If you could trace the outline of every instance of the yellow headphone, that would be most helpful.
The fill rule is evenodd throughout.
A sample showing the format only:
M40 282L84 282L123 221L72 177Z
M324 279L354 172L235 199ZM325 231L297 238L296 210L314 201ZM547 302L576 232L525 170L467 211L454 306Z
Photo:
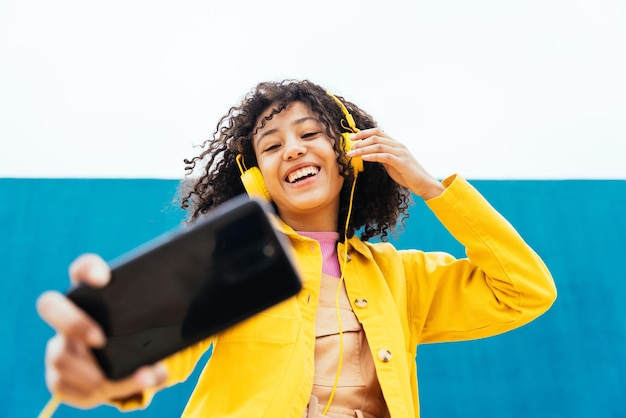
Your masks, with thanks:
M271 202L271 197L268 191L262 175L258 167L254 166L249 169L246 168L243 162L243 154L237 154L236 161L239 167L241 174L241 180L247 193L251 197L263 199Z
M241 179L248 196L272 201L268 191L259 168L255 166L248 168L245 165L242 154L237 154L236 161L241 173ZM327 93L340 107L347 123L347 126L344 125L344 120L341 121L341 127L348 131L341 134L341 146L345 153L351 149L355 142L350 139L350 135L359 131L356 125L353 117L342 102L332 94L328 92ZM355 177L364 170L363 161L361 157L353 157L346 162L352 167Z

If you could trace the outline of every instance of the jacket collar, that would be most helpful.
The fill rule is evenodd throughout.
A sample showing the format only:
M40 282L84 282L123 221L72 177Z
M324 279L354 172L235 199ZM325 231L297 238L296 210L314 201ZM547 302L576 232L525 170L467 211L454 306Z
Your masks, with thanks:
M284 234L293 240L307 241L312 239L299 234L291 227L284 222L281 218L274 214L271 214L270 218L271 222L275 229ZM355 235L347 240L349 247L366 257L371 260L372 256L368 243L362 241L359 237ZM340 253L344 244L340 241L338 249Z

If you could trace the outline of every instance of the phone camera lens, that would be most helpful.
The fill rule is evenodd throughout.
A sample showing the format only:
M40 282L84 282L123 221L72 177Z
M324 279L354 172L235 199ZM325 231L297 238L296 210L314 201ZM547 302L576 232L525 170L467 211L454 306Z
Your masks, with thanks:
M276 249L274 245L270 243L271 244L266 244L263 248L263 253L267 258L271 257L276 253Z

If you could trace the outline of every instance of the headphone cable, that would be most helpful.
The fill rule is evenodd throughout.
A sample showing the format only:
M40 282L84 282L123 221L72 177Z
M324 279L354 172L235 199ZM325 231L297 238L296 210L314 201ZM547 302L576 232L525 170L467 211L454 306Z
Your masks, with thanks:
M343 361L343 332L339 300L344 281L344 275L345 267L348 256L348 241L347 236L352 210L357 177L357 172L355 169L354 174L354 178L351 190L347 216L344 231L344 245L343 258L341 268L341 274L336 293L336 309L339 332L339 358L337 370L331 392L327 403L322 414L326 415L331 404L337 389Z
M57 395L52 395L44 407L39 414L37 418L51 418L61 403L61 398Z

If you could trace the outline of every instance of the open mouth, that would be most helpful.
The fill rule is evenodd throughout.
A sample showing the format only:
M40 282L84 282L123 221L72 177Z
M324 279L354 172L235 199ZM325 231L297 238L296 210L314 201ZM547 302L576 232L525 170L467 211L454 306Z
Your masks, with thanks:
M310 177L314 176L319 173L320 169L319 167L311 166L307 166L309 167L304 167L297 170L289 174L285 180L289 183L292 184L296 183Z

